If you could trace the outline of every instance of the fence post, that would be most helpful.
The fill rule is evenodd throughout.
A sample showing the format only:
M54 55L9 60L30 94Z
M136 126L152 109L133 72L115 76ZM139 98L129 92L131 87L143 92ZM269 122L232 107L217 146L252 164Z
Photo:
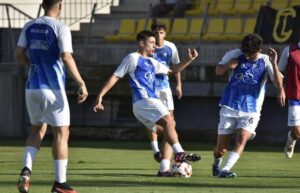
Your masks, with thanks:
M86 32L85 37L85 39L84 46L86 50L86 47L88 44L90 34L92 27L92 23L95 16L96 6L97 8L97 3L95 3L93 7L90 20L89 24L88 29Z
M12 50L12 53L14 53L14 51L15 45L14 47L15 42L14 33L13 35L11 21L9 11L9 5L7 4L5 5L7 14L9 29L10 37L11 44L10 42L11 45L10 46Z

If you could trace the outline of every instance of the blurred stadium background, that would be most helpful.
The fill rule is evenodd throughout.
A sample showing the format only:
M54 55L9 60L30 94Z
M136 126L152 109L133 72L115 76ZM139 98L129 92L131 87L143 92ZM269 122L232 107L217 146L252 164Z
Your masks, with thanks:
M96 96L104 82L111 74L125 55L136 50L135 36L138 31L149 28L154 19L163 21L168 27L167 39L174 42L177 46L182 60L185 55L186 48L195 47L200 51L200 57L182 73L183 87L183 98L179 101L175 99L175 117L180 138L186 140L195 140L205 142L213 142L216 135L218 120L218 102L229 77L218 77L214 76L214 68L225 52L240 45L240 41L245 34L257 32L262 35L266 43L265 48L272 46L280 53L285 46L298 40L299 17L298 6L300 6L300 0L193 0L194 4L192 9L185 11L185 17L177 18L171 14L163 18L150 18L150 8L159 0L64 0L64 10L61 19L72 28L74 55L80 70L87 84L90 95L86 103L82 105L76 105L76 87L70 79L67 83L67 89L71 111L72 136L82 137L116 139L131 139L142 140L147 138L141 125L134 117L132 113L130 94L126 78L120 81L116 86L104 99L105 111L100 113L93 113L92 108ZM14 57L14 51L19 34L25 22L43 14L39 4L41 0L29 0L25 1L13 0L8 1L0 0L0 132L1 137L25 137L29 129L29 123L24 101L24 85L26 78L26 69L16 63ZM276 90L270 84L263 108L261 120L257 130L258 135L255 140L262 143L284 143L287 131L287 111L279 107L276 102Z

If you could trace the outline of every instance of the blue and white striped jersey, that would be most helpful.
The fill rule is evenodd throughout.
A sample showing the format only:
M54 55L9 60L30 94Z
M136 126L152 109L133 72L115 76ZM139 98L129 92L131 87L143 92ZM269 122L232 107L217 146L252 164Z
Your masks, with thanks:
M139 100L149 98L157 98L155 91L155 74L168 74L169 68L156 60L150 57L145 57L141 56L137 51L126 56L121 63L114 73L114 75L120 78L124 77L128 72L129 76L129 80L132 96L133 103Z
M26 89L40 89L63 90L65 89L65 68L59 55L64 52L73 52L72 46L71 33L69 28L57 19L47 16L43 16L26 23L22 31L18 42L18 46L22 47L27 48L28 53L31 64L26 85Z
M176 47L173 43L170 42L165 40L163 46L159 48L155 48L155 53L153 54L153 58L154 58L165 65L166 65L169 69L172 64L176 64L180 63L179 57L178 55L178 51ZM168 75L164 74L158 74L156 75L155 84L155 89L158 90L164 89L166 88L170 88Z
M220 104L221 106L225 106L231 109L241 112L251 113L256 112L260 113L262 104L264 99L267 79L268 74L272 81L274 78L273 68L268 55L263 54L259 54L258 58L254 61L247 60L245 56L240 49L236 49L230 51L226 53L219 64L220 65L224 65L228 63L231 59L238 59L238 65L233 71L233 73L221 99Z

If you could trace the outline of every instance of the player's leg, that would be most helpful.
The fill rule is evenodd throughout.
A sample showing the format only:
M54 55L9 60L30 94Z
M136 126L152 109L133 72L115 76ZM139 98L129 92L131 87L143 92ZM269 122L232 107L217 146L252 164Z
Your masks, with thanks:
M212 175L214 176L218 176L221 171L221 167L222 159L223 156L228 150L231 138L231 134L227 134L229 135L218 135L217 142L217 144L214 150L213 157L214 155L214 161L212 167Z
M38 152L41 144L41 142L46 132L47 128L47 124L42 124L44 125L36 125L32 126L31 131L27 139L24 152L24 166L20 174L20 176L17 185L19 192L24 193L25 193L29 192L31 175L33 163Z
M47 124L43 124L43 120L44 114L43 115L44 107L44 97L43 93L38 90L25 90L25 97L26 105L31 124L32 126L31 131L27 139L24 152L24 167L21 172L17 185L18 188L21 193L25 193L29 192L32 167L34 161L40 147L41 142L46 132L47 128Z
M299 139L300 137L300 106L296 105L297 106L289 106L288 111L288 126L290 127L290 131L288 133L287 140L284 149L285 156L288 158L292 158L294 152L294 148L296 144L297 139Z
M221 173L220 172L219 177L234 178L238 175L234 172L230 171L232 167L236 164L240 157L243 152L246 145L247 141L254 138L256 134L255 130L258 124L260 115L258 114L251 114L250 116L246 115L247 116L240 116L236 118L235 119L237 123L237 132L235 142L235 144L232 152L230 152L228 156L224 166Z
M300 137L300 126L292 126L291 128L290 126L290 131L288 133L287 140L284 148L284 152L287 158L292 158L294 151L294 147L295 149L296 142Z
M159 162L161 161L161 154L158 144L158 137L157 133L154 132L153 129L148 129L147 131L148 135L151 145L152 150L153 152L153 156L156 161ZM157 131L157 128L156 129Z
M160 163L160 168L158 173L157 176L170 177L174 176L174 175L171 170L171 160L173 152L171 147L169 143L166 142L166 140L163 140L162 147L162 159Z
M224 177L224 173L226 178L227 177L231 177L231 173L228 176L229 170L227 170L221 169L222 156L227 152L231 139L232 134L235 133L237 125L236 112L229 109L225 107L222 107L220 111L220 120L218 124L218 138L217 145L214 152L214 162L212 168L212 172L213 176ZM228 160L228 158L227 157L226 164Z
M238 129L236 137L235 144L233 151L229 153L228 157L224 166L221 173L220 172L219 177L229 177L233 178L237 176L236 173L232 172L230 172L231 168L235 165L244 150L246 144L248 140L252 137L252 133L244 129Z
M65 192L72 193L76 193L76 191L74 190L66 183L67 181L66 177L68 160L68 148L69 130L69 126L64 126L60 127L53 127L52 130L54 138L52 146L52 153L54 161L54 165L55 171L54 170L55 176L55 181L52 190L53 193L60 192L64 193Z
M179 142L177 133L175 127L175 122L173 118L170 114L168 114L158 120L157 124L163 127L163 130L164 138L171 146L175 155L175 161L181 161L185 160L192 161L198 161L202 158L199 155L191 153L188 153L184 151L180 143Z

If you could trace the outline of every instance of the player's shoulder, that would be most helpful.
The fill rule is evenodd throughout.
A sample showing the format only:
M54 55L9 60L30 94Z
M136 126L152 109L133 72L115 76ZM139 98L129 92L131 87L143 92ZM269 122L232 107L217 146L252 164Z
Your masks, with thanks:
M129 54L125 56L124 60L126 61L130 61L130 63L135 62L133 61L138 61L138 59L141 55L137 52L131 52L133 53L129 53Z
M259 53L258 58L258 59L269 60L269 56L268 55L263 53Z
M164 40L164 45L171 48L172 49L176 48L176 45L174 43L167 40Z
M224 55L224 57L234 58L238 58L239 56L243 55L243 51L242 53L241 49L237 48L238 49L234 49L227 51Z
M235 55L242 55L243 53L240 48L235 48L237 49L233 49L226 52L227 53Z

